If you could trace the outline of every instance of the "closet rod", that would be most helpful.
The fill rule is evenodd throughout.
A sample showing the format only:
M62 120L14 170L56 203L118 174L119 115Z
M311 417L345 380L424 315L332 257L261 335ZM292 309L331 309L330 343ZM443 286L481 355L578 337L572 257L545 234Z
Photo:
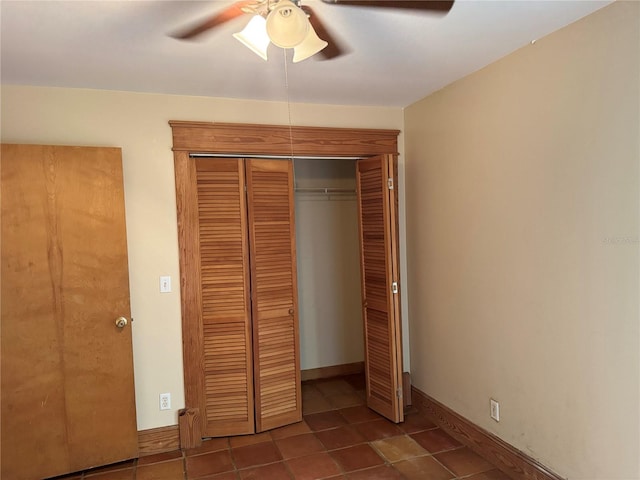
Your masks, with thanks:
M313 156L269 155L244 154L240 153L226 153L222 154L214 153L191 153L188 155L192 158L247 158L270 159L281 159L286 160L291 159L298 160L358 160L368 157L348 156Z
M300 187L294 189L295 192L306 193L312 193L333 194L355 194L357 193L355 189L335 188L304 188Z

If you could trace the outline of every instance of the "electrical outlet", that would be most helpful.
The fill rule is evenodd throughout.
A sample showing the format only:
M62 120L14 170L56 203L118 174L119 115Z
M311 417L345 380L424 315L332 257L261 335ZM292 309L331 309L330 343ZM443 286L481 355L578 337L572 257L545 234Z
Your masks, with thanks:
M159 397L160 401L159 403L160 405L160 410L170 410L171 408L171 394L169 393L161 393Z
M490 399L490 414L491 418L498 422L500 421L500 417L499 402L493 399Z

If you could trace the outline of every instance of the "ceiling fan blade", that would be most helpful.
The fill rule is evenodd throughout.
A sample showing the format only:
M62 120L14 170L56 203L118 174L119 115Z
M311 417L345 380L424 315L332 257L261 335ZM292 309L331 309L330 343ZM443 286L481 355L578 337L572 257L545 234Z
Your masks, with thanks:
M409 9L436 12L447 13L453 6L455 0L321 0L326 3L340 5L346 5L364 7L394 8L403 9Z
M328 60L341 56L348 53L346 49L340 45L340 44L330 32L323 23L312 8L306 5L302 5L301 8L309 17L309 22L319 37L327 42L329 44L318 54Z
M183 32L170 35L173 37L179 39L191 39L209 30L244 14L245 12L242 8L248 5L255 4L255 0L245 0L237 2L225 9L219 12L188 30Z

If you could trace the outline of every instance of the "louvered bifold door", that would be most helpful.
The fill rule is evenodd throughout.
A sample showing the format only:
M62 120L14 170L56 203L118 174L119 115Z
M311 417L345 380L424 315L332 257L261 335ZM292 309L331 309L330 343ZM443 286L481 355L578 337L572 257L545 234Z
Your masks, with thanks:
M293 166L291 161L277 160L251 159L246 162L251 261L252 303L256 431L263 431L302 420L299 354L296 255L293 185Z
M254 402L252 361L247 224L247 218L243 161L238 159L196 159L196 168L200 257L201 314L202 318L204 369L204 401L203 436L220 436L254 433Z
M365 368L367 392L367 406L396 423L403 421L402 382L402 364L401 331L399 308L399 285L396 201L395 156L385 155L357 161L357 183L360 241L363 312L365 339Z

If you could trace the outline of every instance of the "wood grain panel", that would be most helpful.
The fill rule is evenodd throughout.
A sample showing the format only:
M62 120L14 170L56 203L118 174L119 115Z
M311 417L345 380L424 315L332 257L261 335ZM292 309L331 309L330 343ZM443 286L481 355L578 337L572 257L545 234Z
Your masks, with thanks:
M119 148L99 148L27 145L1 145L2 259L2 346L2 478L20 479L43 478L123 460L137 456L137 440L130 325L120 330L114 324L118 316L130 318L128 269L121 153Z
M297 286L292 162L252 159L247 161L247 181L251 258L252 262L251 275L253 289L252 306L254 333L253 337L256 404L256 431L262 431L302 420L300 378Z
M204 368L204 436L221 436L235 434L254 433L253 384L249 287L249 278L244 169L242 159L196 159L195 163L197 192L198 218L198 239L200 254L200 281Z
M367 385L367 403L369 407L395 422L400 422L404 419L401 396L402 358L399 305L397 295L392 293L392 282L398 282L397 248L394 211L396 204L393 198L394 191L388 188L388 179L393 177L393 168L394 158L390 156L379 156L357 162L357 180L361 265L364 331L365 335L365 366Z
M173 425L171 426L161 427L138 431L138 441L139 455L144 456L167 452L180 450L179 425Z
M173 134L173 147L175 151L209 152L233 154L270 155L291 155L293 146L293 155L352 156L368 156L388 153L397 154L397 142L398 130L350 129L277 125L262 125L196 122L170 121Z
M417 388L413 385L412 389L413 399L413 405L426 414L442 428L459 441L498 467L512 478L516 480L562 480L562 478L540 463L501 439L475 424L434 399Z

